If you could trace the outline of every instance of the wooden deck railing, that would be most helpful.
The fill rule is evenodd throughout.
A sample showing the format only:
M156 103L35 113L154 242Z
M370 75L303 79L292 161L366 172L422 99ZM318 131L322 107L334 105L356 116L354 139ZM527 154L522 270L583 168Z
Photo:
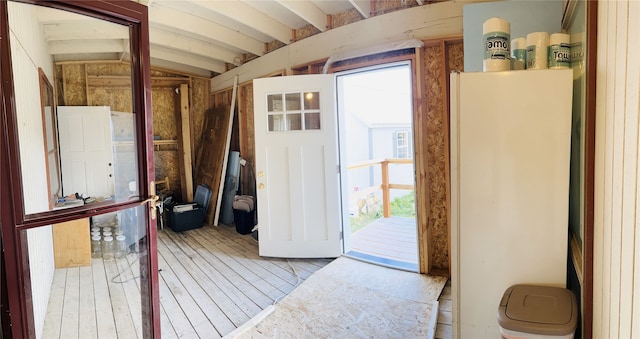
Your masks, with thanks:
M413 159L375 159L354 163L347 166L347 170L380 165L381 167L381 174L382 184L371 186L353 193L349 195L349 199L352 200L362 197L382 189L383 215L386 218L391 217L390 192L390 189L414 190L415 186L413 185L399 184L389 183L389 164L413 164Z

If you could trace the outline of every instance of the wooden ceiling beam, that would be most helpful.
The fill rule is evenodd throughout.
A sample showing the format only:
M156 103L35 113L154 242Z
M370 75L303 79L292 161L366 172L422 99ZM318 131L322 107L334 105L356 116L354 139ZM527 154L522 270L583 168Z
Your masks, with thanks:
M327 31L327 14L321 10L310 1L288 0L275 0L280 4L312 25L318 29L322 32Z
M182 64L204 69L217 73L222 73L226 70L224 62L220 62L209 58L201 57L194 55L189 55L178 51L160 47L156 48L151 47L151 57L168 61L175 63Z
M292 28L285 25L274 18L240 1L193 1L193 3L201 7L240 22L247 26L273 38L285 44L291 43L290 37Z
M150 44L155 45L163 46L183 51L233 64L236 58L242 58L242 54L233 52L220 46L209 43L201 40L189 38L175 33L155 28L151 28L150 31Z
M264 55L264 43L221 25L196 16L154 4L154 6L149 8L149 18L154 27L167 27L170 31L185 32L198 37L205 41L216 41L224 44L228 46L233 46L247 52L257 55Z
M365 19L370 17L371 13L371 1L369 0L349 0L349 1L352 5Z

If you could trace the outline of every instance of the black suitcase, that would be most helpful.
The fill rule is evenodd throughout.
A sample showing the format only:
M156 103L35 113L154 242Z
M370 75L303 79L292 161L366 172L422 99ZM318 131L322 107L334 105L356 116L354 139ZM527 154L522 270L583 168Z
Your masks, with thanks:
M196 189L193 203L182 203L169 205L167 209L169 227L175 232L181 232L202 227L204 223L207 214L207 210L212 194L212 190L203 184L200 184Z

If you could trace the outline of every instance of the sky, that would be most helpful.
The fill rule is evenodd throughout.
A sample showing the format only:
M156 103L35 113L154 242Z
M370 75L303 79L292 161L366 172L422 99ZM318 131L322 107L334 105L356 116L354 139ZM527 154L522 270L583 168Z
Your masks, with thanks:
M351 74L343 77L345 107L347 114L354 114L371 123L411 123L411 81L410 68L406 65L402 67L391 67L379 70Z

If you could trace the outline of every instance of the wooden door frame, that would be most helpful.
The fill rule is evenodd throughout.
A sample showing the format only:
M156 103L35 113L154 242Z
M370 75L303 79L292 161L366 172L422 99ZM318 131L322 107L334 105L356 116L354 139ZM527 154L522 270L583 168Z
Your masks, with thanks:
M586 4L587 53L586 66L586 85L585 102L586 106L585 115L585 138L584 189L584 227L583 262L584 268L583 305L584 309L583 316L583 338L589 338L593 337L593 283L594 271L593 267L594 257L594 208L595 174L596 105L596 98L597 38L597 14L598 1L590 0Z
M573 248L569 245L569 260L573 260L573 266L581 265L582 277L581 293L582 297L581 303L582 307L582 338L589 338L593 337L593 321L594 309L593 305L594 251L594 218L595 166L596 108L597 54L598 0L587 0L585 4L585 21L587 49L585 51L585 76L586 86L584 96L585 111L584 116L584 140L585 144L584 161L582 169L584 174L583 180L580 184L584 197L582 208L582 216L584 220L582 246L575 253ZM564 0L562 25L565 30L575 18L575 10L579 0ZM575 256L579 256L577 262ZM570 233L570 238L574 237Z
M18 138L17 117L9 37L8 6L6 1L0 1L0 77L1 81L0 129L4 131L0 140L0 218L4 256L1 269L14 274L6 274L6 281L2 281L2 288L6 288L8 300L2 300L3 308L8 302L8 309L3 309L2 325L4 333L16 338L35 338L34 314L32 306L27 241L23 231L30 228L52 224L137 206L150 192L149 182L154 179L151 107L151 96L149 50L148 7L132 1L111 2L104 0L82 1L65 0L55 1L29 0L18 0L24 3L49 7L73 12L124 25L130 27L133 109L136 113L138 165L138 175L140 182L139 189L141 198L135 201L63 213L41 213L25 215ZM147 220L147 257L141 257L147 266L148 284L141 285L142 309L147 311L150 322L143 319L144 332L149 333L154 337L160 337L160 325L157 253L157 240L155 236L155 220Z
M334 73L401 62L408 61L410 65L412 80L412 120L414 171L415 189L417 240L418 244L418 269L420 274L429 274L432 266L432 247L429 238L429 222L431 211L429 196L429 178L427 168L428 158L425 152L420 151L423 149L421 140L422 131L421 127L417 122L421 121L422 111L422 96L423 80L422 71L421 48L413 48L411 52L403 53L396 51L378 54L366 57L350 59L334 63L328 68L328 73ZM422 178L427 180L418 180Z

